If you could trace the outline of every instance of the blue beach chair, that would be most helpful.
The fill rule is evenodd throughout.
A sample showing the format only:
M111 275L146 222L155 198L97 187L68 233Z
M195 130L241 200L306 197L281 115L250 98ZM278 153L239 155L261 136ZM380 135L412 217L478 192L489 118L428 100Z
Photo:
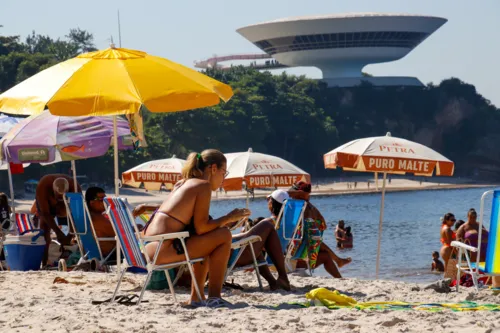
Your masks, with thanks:
M304 212L307 204L304 200L288 199L284 203L280 213L277 217L275 227L277 231L285 257L285 263L289 271L293 270L291 263L292 260L300 259L306 261L309 272L312 273L307 255L304 255L304 251L307 251L307 240L305 231Z
M457 281L459 281L461 273L471 275L476 291L479 290L478 278L480 273L487 276L500 276L500 190L486 192L482 195L480 205L478 241L477 247L470 246L458 241L452 241L451 246L458 248L458 264ZM492 209L490 219L490 229L488 235L488 244L487 244L485 261L481 263L481 246L484 212L484 202L486 197L493 192ZM477 253L477 258L476 262L471 262L470 257L471 252ZM457 292L459 288L459 282L456 285ZM463 257L465 257L465 263L462 263Z
M79 264L95 261L97 265L97 268L115 263L110 261L112 256L117 250L116 248L104 258L99 243L101 241L108 241L115 242L115 237L99 238L97 236L90 217L90 213L86 203L81 193L66 193L63 198L66 208L69 221L77 241L78 247L82 257ZM62 258L60 264L60 269L64 271L67 270L66 263Z

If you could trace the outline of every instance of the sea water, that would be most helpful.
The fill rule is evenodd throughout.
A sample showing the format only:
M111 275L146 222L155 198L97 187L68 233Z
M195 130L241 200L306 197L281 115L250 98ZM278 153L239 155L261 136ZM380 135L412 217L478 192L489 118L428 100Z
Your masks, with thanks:
M457 220L466 220L467 211L471 208L475 208L479 214L480 199L482 194L491 188L477 188L475 189L443 190L434 190L407 192L394 192L386 194L382 239L380 278L413 282L425 282L437 280L442 275L431 273L432 251L439 251L441 246L440 240L441 217L448 212L454 213ZM324 240L340 257L352 257L352 263L342 268L340 273L345 277L354 277L364 279L375 279L375 266L381 197L380 193L367 194L324 196L313 196L310 201L320 210L327 222L328 228L324 233ZM354 247L350 249L337 249L334 234L335 226L340 218L345 221L346 226L351 226L354 239ZM245 207L245 200L220 200L211 203L211 215L217 217L227 213L233 209ZM261 197L249 203L253 218L269 216L266 199ZM489 230L489 218L491 207L491 195L485 202L485 225ZM318 275L328 275L321 266L314 272Z

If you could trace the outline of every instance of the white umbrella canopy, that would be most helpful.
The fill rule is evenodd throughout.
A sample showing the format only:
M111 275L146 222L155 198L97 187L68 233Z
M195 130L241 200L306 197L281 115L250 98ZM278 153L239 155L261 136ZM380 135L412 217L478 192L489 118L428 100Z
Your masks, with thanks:
M347 171L370 172L379 172L383 173L383 179L380 214L376 266L376 279L379 275L382 230L384 210L386 178L388 173L393 174L403 174L410 173L420 176L431 176L434 174L438 176L452 176L454 172L454 163L439 153L421 144L397 137L392 137L390 133L385 136L365 138L354 140L339 147L325 154L324 159L325 168L330 168L334 169L339 167Z
M388 132L386 136L375 137L358 139L345 144L329 152L324 155L325 168L335 168L340 167L348 171L371 172L376 172L398 174L412 173L418 176L431 176L435 173L438 176L452 176L454 171L454 163L439 153L424 145L401 138L393 137Z
M186 161L178 158L174 155L172 158L150 161L139 165L129 170L122 173L122 183L132 187L139 188L141 184L144 184L144 188L150 190L159 190L163 184L168 188L172 188L182 177L181 172Z
M259 153L255 153L251 148L246 152L230 153L226 154L228 175L225 179L223 184L224 190L241 190L244 181L247 188L291 187L296 181L303 181L310 182L310 175L302 169L283 159L275 156Z

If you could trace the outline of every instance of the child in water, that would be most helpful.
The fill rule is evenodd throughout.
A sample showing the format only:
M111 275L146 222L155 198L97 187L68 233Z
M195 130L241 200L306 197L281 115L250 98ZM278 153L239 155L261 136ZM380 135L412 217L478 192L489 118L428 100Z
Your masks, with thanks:
M353 248L353 236L351 232L351 228L349 225L345 230L345 235L342 243L342 247L345 248Z
M433 259L431 269L431 271L444 272L444 265L439 258L439 252L435 251L432 254Z

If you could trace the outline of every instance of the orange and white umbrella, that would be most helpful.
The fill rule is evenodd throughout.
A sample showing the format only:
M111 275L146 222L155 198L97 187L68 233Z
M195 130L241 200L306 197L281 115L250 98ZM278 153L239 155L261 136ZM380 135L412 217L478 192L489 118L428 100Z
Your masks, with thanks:
M251 148L246 152L230 153L226 154L228 175L225 179L223 186L225 190L241 190L244 181L247 188L291 187L296 181L303 181L310 182L310 175L306 172L289 162L281 158L267 154L255 153Z
M454 172L454 163L439 153L421 144L400 138L392 137L388 132L386 136L358 139L345 144L331 151L324 155L324 160L325 168L335 168L339 167L346 171L350 171L383 173L382 197L380 214L378 243L376 267L376 276L378 279L379 271L380 255L382 228L384 209L386 177L388 173L393 174L403 174L410 173L419 176L452 176Z
M122 183L134 187L139 188L141 184L144 184L144 188L150 190L159 190L163 184L168 188L172 188L175 183L182 179L181 171L186 161L175 157L175 155L171 158L151 161L142 164L122 173Z
M357 139L341 146L331 151L324 155L324 163L326 168L336 168L341 166L344 170L366 172L374 172L398 174L412 173L418 176L431 176L435 173L436 176L452 176L454 171L454 163L439 153L421 144L404 139L390 136L390 132L386 136Z

